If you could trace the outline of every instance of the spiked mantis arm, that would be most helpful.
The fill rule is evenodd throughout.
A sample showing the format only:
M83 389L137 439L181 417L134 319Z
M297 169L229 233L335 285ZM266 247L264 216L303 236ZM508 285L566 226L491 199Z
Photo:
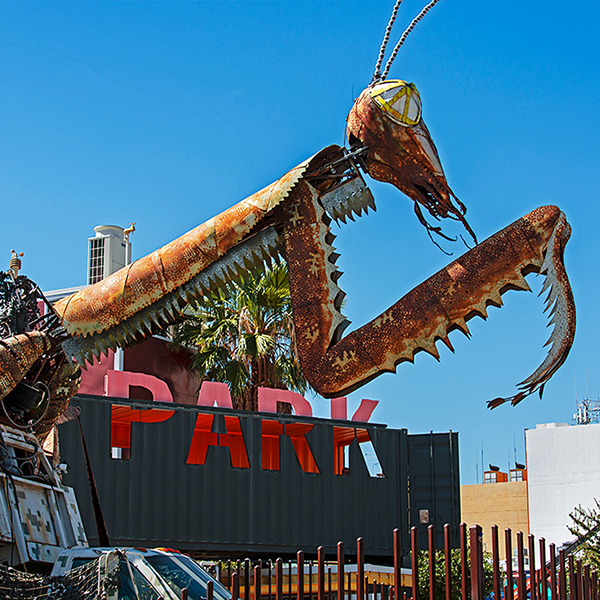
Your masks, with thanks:
M540 207L483 242L422 283L372 321L342 338L347 322L340 311L344 294L336 284L339 277L329 224L332 219L343 221L374 207L373 199L359 171L359 167L376 180L390 183L413 201L417 217L431 236L445 236L439 221L448 218L459 222L476 243L476 238L466 218L466 208L447 183L436 146L423 119L421 98L415 84L402 80L386 80L386 74L397 53L395 49L380 79L381 55L373 83L359 94L346 120L346 132L351 152L337 146L328 146L271 184L156 251L90 287L58 302L54 308L70 337L61 346L81 367L114 349L132 345L178 321L186 306L249 271L258 271L275 256L282 255L288 263L294 323L300 359L305 376L315 390L328 398L350 392L404 361L413 361L416 353L423 350L438 358L436 343L441 340L451 348L448 334L456 328L468 334L467 321L477 315L485 318L488 305L501 306L501 295L509 289L529 289L524 276L533 270L546 276L547 306L553 328L548 356L533 374L522 382L515 396L490 401L490 408L510 400L514 405L543 386L567 358L575 333L575 306L563 263L563 251L571 230L564 216L556 206ZM16 340L23 345L23 361L13 359L8 348L0 349L0 398L4 398L45 351L44 339ZM70 361L51 386L52 402L44 428L52 427L78 386L79 368ZM395 48L399 48L411 29L438 0L432 0L411 24ZM383 43L383 52L399 3L397 3Z
M293 192L283 211L287 214L285 230L286 254L289 266L293 308L301 363L306 376L317 391L327 397L350 393L384 372L394 372L398 363L413 360L416 352L425 351L439 359L436 342L441 340L452 350L448 334L457 328L468 335L467 320L477 315L486 318L488 305L502 305L501 295L509 289L530 290L524 275L532 271L541 272L546 276L546 287L550 288L548 302L553 308L551 324L555 326L550 339L551 349L545 361L530 377L520 384L521 390L514 397L490 401L491 408L509 399L514 405L533 391L539 390L564 361L572 343L575 326L574 303L562 261L564 245L571 231L560 209L550 206L537 209L477 246L424 282L375 319L341 339L341 332L347 323L339 312L343 293L337 286L337 271L334 265L336 255L327 240L331 238L328 225L330 220L323 209L316 189L303 182Z
M400 362L413 361L416 353L423 350L438 358L436 342L441 340L451 348L448 334L456 328L468 334L467 321L475 315L485 317L488 305L501 306L501 295L509 289L529 289L523 275L533 271L546 275L553 328L548 357L513 397L492 400L491 408L508 400L514 404L543 386L565 359L572 344L575 327L575 308L563 264L563 249L571 231L560 209L550 206L537 209L480 244L421 284L372 321L342 338L348 322L340 312L344 294L336 284L339 276L329 223L360 216L375 204L350 155L338 146L330 146L284 175L281 179L162 248L103 281L58 303L55 307L71 337L62 347L82 365L112 348L134 344L178 319L187 303L239 276L246 270L257 271L276 254L282 255L288 263L294 324L301 366L311 386L327 398L353 391L384 372L393 372Z

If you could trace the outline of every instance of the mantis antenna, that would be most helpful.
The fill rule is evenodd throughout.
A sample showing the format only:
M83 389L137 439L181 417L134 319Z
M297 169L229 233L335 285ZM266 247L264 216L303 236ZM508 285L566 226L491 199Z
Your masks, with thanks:
M378 58L372 80L373 84L381 79L381 74L380 70L382 65L387 45L388 44L392 28L396 18L402 0L397 0L394 7L385 32L380 49Z
M394 48L390 57L387 62L383 73L380 73L380 70L393 25L395 21L402 0L397 0L388 23L381 46L378 59L373 76L372 83L386 79L390 69L400 49L406 40L408 36L412 31L420 20L440 1L438 0L431 0L413 20L403 34Z

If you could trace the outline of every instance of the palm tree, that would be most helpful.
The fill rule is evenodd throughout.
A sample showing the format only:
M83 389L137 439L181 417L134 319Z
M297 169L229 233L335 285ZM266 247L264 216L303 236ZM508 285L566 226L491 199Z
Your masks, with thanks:
M293 390L304 394L308 388L308 384L302 373L297 357L291 307L288 272L286 264L277 264L258 275L246 274L239 284L233 282L201 298L195 307L191 306L184 311L186 320L179 328L174 340L175 344L197 349L191 360L190 368L202 379L228 383L234 408L246 410L258 410L258 386Z

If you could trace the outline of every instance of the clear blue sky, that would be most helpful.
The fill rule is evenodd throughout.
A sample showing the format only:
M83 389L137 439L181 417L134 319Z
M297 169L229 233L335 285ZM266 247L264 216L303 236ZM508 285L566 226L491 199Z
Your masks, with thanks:
M264 2L0 2L0 198L4 223L0 255L7 268L11 247L24 252L24 272L47 290L85 283L87 240L97 224L138 225L132 237L134 258L142 256L253 193L329 143L343 144L345 118L354 98L369 82L393 1L324 0ZM450 185L468 207L470 222L481 240L539 205L555 203L565 211L574 231L565 255L578 309L578 334L569 360L547 386L543 401L531 396L516 408L486 409L486 399L507 394L542 361L547 333L541 300L531 293L509 293L501 310L492 309L489 321L471 320L472 340L454 332L455 356L441 347L441 363L422 353L413 365L401 364L396 375L383 375L350 398L351 407L364 398L381 400L373 419L412 432L459 430L463 483L476 483L476 459L483 445L485 462L506 467L516 441L518 461L524 459L523 430L542 422L570 421L575 408L575 377L579 395L598 396L599 196L598 192L600 59L597 28L600 12L598 2L442 0L409 37L390 74L416 83L423 99L424 117L439 150ZM348 293L346 311L356 327L371 319L449 261L431 242L412 214L412 203L390 186L372 183L379 211L338 230L342 287ZM425 2L404 0L392 44ZM325 401L317 409L327 415Z

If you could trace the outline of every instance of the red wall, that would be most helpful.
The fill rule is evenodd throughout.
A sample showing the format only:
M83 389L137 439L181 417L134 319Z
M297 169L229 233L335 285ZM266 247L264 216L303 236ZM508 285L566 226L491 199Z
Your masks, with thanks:
M186 366L190 354L183 350L177 350L171 349L165 340L151 337L140 344L124 350L123 370L131 372L137 372L152 375L165 382L169 388L174 402L182 404L196 405L201 381L189 372ZM83 371L80 393L96 395L105 395L105 376L109 370L114 369L114 355L110 351L108 357L102 356L100 362L94 360L94 364ZM130 398L138 400L152 400L152 396L149 391L141 387L131 386L130 391Z

